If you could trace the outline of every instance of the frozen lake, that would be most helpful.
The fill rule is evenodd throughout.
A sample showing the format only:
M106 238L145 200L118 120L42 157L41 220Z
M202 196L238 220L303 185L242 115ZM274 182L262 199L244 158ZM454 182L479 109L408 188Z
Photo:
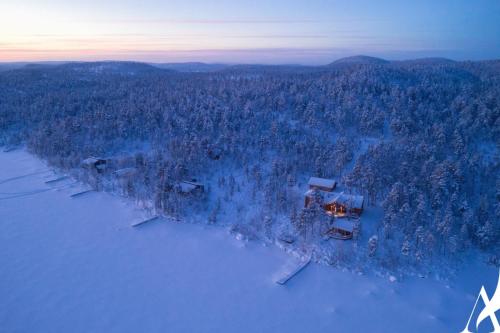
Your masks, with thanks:
M55 176L46 165L24 151L18 150L0 155L0 332L360 332L460 332L464 326L482 284L495 285L498 271L481 267L481 274L475 274L475 266L468 269L448 288L444 283L416 278L394 283L373 276L360 276L315 264L310 265L284 287L274 283L295 259L278 249L254 243L241 243L221 228L157 221L133 229L130 225L146 215L124 199L104 193L92 193L73 199L69 195L83 188L68 181L44 184ZM493 290L487 288L490 298Z

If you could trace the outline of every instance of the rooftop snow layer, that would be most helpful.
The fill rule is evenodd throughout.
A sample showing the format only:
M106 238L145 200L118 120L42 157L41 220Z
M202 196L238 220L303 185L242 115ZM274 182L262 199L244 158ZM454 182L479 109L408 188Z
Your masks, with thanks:
M319 178L315 177L311 177L309 180L308 185L311 186L315 186L322 187L331 188L335 187L336 183L336 181L331 179Z
M344 205L350 208L361 209L363 205L364 197L360 195L354 195L346 194L343 192L339 192L341 193L333 193L327 197L326 202L326 203L330 204L333 203L337 203L343 205Z
M336 219L334 223L334 227L338 229L344 230L352 233L354 228L354 224L353 222L349 220L344 218L339 218L341 219Z
M183 181L179 183L181 190L181 191L185 193L188 193L194 190L199 187L202 187L203 185L204 184L188 181Z

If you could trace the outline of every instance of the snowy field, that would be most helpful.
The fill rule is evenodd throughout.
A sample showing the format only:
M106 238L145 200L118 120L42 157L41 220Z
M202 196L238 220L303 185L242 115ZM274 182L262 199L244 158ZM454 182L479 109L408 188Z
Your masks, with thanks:
M380 277L356 275L313 263L284 286L274 283L297 261L279 249L236 240L221 228L168 222L160 220L134 228L130 226L147 215L122 198L103 193L90 193L72 199L69 195L85 188L68 180L46 184L45 181L58 177L43 163L22 150L0 154L0 332L280 332L461 332L483 283L491 297L499 273L477 262L460 273L452 281L444 282L415 278L399 282L391 282ZM487 322L482 329L490 329Z

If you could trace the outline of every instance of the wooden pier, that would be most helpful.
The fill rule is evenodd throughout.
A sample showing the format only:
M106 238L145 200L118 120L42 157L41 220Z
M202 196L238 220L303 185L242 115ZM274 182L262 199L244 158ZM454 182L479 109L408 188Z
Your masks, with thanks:
M136 227L140 226L149 222L152 222L160 218L158 217L160 216L156 216L152 217L148 219L132 224L132 227Z
M291 279L303 270L311 261L310 257L309 259L308 257L307 259L301 262L296 268L289 272L284 276L275 282L278 284L283 285L284 285Z
M79 192L78 192L70 195L70 197L74 198L77 197L84 195L91 192L94 192L94 190L87 190Z

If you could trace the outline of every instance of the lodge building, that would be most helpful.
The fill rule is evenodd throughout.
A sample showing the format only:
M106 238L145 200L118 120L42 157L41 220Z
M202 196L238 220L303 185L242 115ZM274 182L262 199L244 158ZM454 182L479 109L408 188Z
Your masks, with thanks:
M354 227L353 219L358 219L363 212L364 202L364 197L360 195L347 194L343 192L332 192L336 187L336 181L329 179L311 177L308 183L309 189L305 194L305 207L311 207L314 202L318 200L325 213L335 218L333 222L326 234L334 238L343 239L348 239L352 238Z

